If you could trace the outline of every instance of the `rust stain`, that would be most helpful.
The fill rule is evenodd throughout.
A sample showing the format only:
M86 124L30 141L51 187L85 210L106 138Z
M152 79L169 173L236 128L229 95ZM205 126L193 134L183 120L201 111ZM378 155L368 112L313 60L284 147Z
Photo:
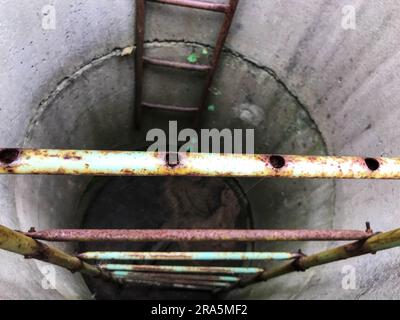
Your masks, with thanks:
M145 230L102 229L52 229L36 232L31 231L25 234L37 240L58 241L81 241L85 242L98 241L145 241L143 242L152 241L216 241L303 241L307 240L324 241L338 241L367 239L371 234L370 232L354 230L233 230L205 229L167 229Z
M82 157L78 156L74 156L66 155L63 157L63 159L68 160L82 160Z

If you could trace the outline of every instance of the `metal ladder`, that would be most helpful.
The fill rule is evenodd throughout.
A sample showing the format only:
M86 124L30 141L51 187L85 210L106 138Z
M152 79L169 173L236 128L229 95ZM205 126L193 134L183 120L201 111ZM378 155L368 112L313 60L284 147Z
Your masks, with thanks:
M225 42L228 35L239 0L229 0L229 4L215 3L193 0L136 0L136 38L135 67L135 100L134 113L135 127L140 129L141 117L142 119L143 108L191 113L195 113L195 125L198 126L201 120L202 114L206 107L210 90ZM210 65L202 65L171 61L146 57L144 54L144 43L145 21L146 1L149 1L161 4L165 4L223 13L225 17L220 30L212 57ZM188 107L160 104L143 101L143 76L145 64L154 65L185 70L208 73L205 83L199 106L195 107Z
M393 248L400 247L400 228L385 232L373 232L368 221L365 230L260 230L170 229L66 229L36 230L32 228L27 232L16 231L0 225L0 249L23 255L26 259L37 259L94 277L124 285L141 285L213 292L224 292L281 276L289 273L303 271L321 265ZM146 152L115 151L29 149L0 148L0 174L35 174L125 176L177 176L240 177L301 178L366 179L400 179L400 158L394 158L270 155L231 155L182 153L180 157L185 160L179 167L170 167L165 159L167 154ZM70 254L42 241L53 242L221 242L231 241L247 243L257 241L269 242L284 241L351 241L356 241L306 256L301 250L297 252L267 252L263 251L225 252L208 251L172 252L93 251ZM229 263L236 261L287 261L279 265L266 267L234 267ZM188 265L183 263L190 261L209 261L209 265ZM225 261L226 265L219 267L214 266L214 261ZM169 262L162 265L148 264L156 260ZM179 265L169 264L178 261Z

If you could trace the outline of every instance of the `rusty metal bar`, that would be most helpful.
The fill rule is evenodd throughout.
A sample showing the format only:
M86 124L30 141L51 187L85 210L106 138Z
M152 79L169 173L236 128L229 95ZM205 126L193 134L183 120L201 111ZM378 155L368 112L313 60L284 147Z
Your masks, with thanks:
M148 1L156 3L171 5L202 10L212 11L226 13L229 11L229 6L225 4L219 3L213 3L204 1L190 0L148 0Z
M120 241L141 242L172 241L182 241L186 242L205 241L341 241L365 239L371 235L371 231L341 230L218 230L196 229L183 229L175 230L159 229L153 230L149 229L143 230L93 229L54 229L35 232L28 232L26 235L35 239L50 241L69 241L92 242L105 241L116 242Z
M142 114L142 109L143 85L143 76L144 64L143 60L144 50L145 19L146 0L136 0L136 16L135 39L136 43L135 58L135 92L134 119L135 127L138 128L140 127L141 118Z
M143 281L155 282L169 284L176 284L189 285L200 286L215 287L228 288L232 286L232 283L217 281L200 280L190 279L185 279L177 276L175 277L170 277L170 275L158 276L153 276L145 274L138 275L133 275L128 272L121 272L115 271L117 272L113 272L113 276L126 282L131 280L136 281L136 280Z
M140 265L118 264L100 264L99 267L111 271L122 271L145 272L172 273L187 273L210 274L223 274L227 275L246 274L257 274L261 273L265 270L261 268L247 267L204 267L182 266L148 265Z
M117 282L121 282L110 273L110 272L89 264L56 248L47 245L31 238L19 232L12 230L0 225L0 249L1 249L22 255L26 258L40 260L65 268L73 272L78 272L92 276L101 278L108 281L111 280Z
M0 174L53 174L86 175L139 176L188 176L192 175L201 176L272 177L297 178L326 178L349 179L400 179L400 158L392 158L334 157L330 156L262 155L216 154L181 153L177 155L178 163L170 164L170 154L159 152L100 151L57 150L43 149L0 149Z
M179 69L193 71L205 72L211 69L211 66L209 65L194 64L178 62L165 60L162 59L152 58L144 56L143 58L143 62L155 65L160 66Z
M210 91L218 65L224 45L228 36L231 25L239 2L239 0L229 0L228 11L227 11L220 31L218 37L216 45L213 52L212 60L211 65L212 67L209 72L205 83L203 91L201 100L200 109L196 117L195 121L197 126L199 126L201 119L203 113L207 107L208 99Z
M184 107L180 106L168 105L152 103L147 102L143 101L142 104L142 106L150 109L162 110L169 111L188 112L189 113L193 112L197 112L199 109L195 107Z
M199 281L180 279L175 279L153 278L148 278L148 279L144 277L140 278L138 278L127 276L118 276L114 274L115 277L124 281L124 282L135 281L144 281L161 283L168 284L179 284L183 285L202 286L218 289L216 288L223 288L227 289L232 286L232 284L227 282L207 281Z
M119 271L112 271L112 274L117 277L125 277L130 279L147 280L153 280L157 281L163 279L177 283L180 282L177 280L184 280L200 282L200 281L215 282L221 282L236 283L241 279L238 277L227 276L205 275L194 275L180 274L158 273L137 272Z
M341 246L308 256L303 256L290 263L279 266L265 271L259 276L249 282L243 282L243 285L248 285L255 282L264 281L296 271L305 271L310 268L321 265L350 258L368 254L374 254L380 251L398 247L400 246L400 228L389 232L375 234L367 239L361 240L347 245Z
M239 0L229 0L229 4L216 3L194 0L147 0L156 3L173 5L190 8L220 12L225 14L223 23L217 39L216 45L213 51L212 60L210 65L196 65L185 63L169 61L154 58L144 57L145 10L146 6L145 0L136 0L136 40L137 46L135 54L135 112L135 126L139 129L143 107L162 110L185 112L196 112L195 122L198 127L202 114L205 110L210 90L225 42L226 41ZM188 108L177 106L170 106L159 104L143 102L143 82L144 62L161 66L178 68L187 70L208 72L201 98L201 103L198 108L188 107Z
M213 291L217 288L213 287L204 285L197 285L181 284L166 282L161 282L151 281L141 280L127 279L129 280L124 280L124 284L141 285L148 286L152 286L164 288L170 288L184 290L209 291Z
M196 260L200 261L217 260L238 260L242 261L247 260L285 260L294 259L300 257L301 255L297 253L277 252L129 252L103 251L96 251L92 252L87 252L79 254L78 257L84 260L169 260L173 261L184 260Z

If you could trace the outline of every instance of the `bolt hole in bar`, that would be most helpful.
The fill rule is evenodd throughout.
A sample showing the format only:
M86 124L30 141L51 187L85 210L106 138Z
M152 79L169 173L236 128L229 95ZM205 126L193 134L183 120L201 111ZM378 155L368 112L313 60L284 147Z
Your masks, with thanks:
M365 162L367 166L371 171L375 171L379 169L380 165L379 161L373 158L367 158L366 157Z
M276 169L280 169L284 167L286 163L284 157L277 155L272 155L269 160L272 167Z
M333 156L260 155L220 154L178 153L179 165L171 166L166 156L167 153L153 152L107 151L31 149L0 149L0 174L37 174L135 176L202 176L213 177L217 176L238 177L271 177L294 178L324 178L347 179L400 179L400 158L331 157Z
M12 163L18 158L19 154L19 150L17 149L2 149L0 152L0 162L4 163L5 164L10 164Z
M177 153L170 153L172 152L165 154L165 161L168 167L173 168L179 165L180 161L179 154Z

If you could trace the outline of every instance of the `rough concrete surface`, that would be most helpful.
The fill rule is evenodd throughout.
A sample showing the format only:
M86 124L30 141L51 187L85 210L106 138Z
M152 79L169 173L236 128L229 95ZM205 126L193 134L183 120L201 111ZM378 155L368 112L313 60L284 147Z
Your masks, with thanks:
M289 1L241 0L215 84L220 93L211 98L217 109L206 117L205 127L256 128L256 152L304 153L396 156L400 153L397 138L400 133L398 124L399 46L399 2L394 0L377 1L357 0L325 0ZM166 120L177 117L156 113L146 113L142 132L132 131L133 65L132 56L119 57L118 49L134 44L134 6L131 0L60 0L16 1L0 0L0 90L0 128L1 146L57 147L61 148L132 149L143 146L146 129L165 126ZM240 183L248 193L257 227L309 227L362 228L368 219L375 230L386 230L398 227L399 181L255 181L242 179ZM365 299L399 298L400 277L397 270L400 248L389 252L359 258L314 269L304 274L295 274L234 292L230 297L267 299L271 298L308 299L318 298ZM38 228L80 226L82 217L78 209L79 200L91 179L78 177L0 177L0 223L13 228L26 229L33 225ZM149 6L146 37L150 54L183 59L192 50L213 45L218 24L219 15L173 8L158 7L153 4ZM57 269L56 291L42 289L43 275L38 269L44 265L0 251L0 299L90 298L90 293L81 277ZM181 97L188 100L196 98L198 78L174 74L170 83L162 79L169 73L153 69L146 79L147 94L156 101ZM51 3L56 9L56 30L42 29L42 7ZM356 10L356 30L346 30L341 27L344 5L353 5ZM343 269L346 265L355 266L357 289L347 290L342 289ZM297 244L308 253L319 248L313 245ZM189 126L189 119L179 119L181 126Z

